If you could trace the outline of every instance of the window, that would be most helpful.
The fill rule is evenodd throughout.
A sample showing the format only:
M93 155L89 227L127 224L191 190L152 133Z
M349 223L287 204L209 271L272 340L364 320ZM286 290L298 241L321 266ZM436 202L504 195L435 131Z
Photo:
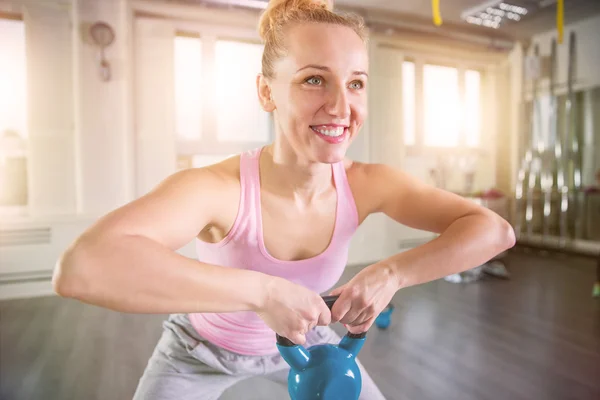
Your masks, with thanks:
M219 141L238 142L269 141L269 114L264 112L260 107L256 90L256 75L261 72L262 51L264 46L257 44L226 40L220 40L216 41L215 56L217 99L217 136Z
M14 207L21 208L27 205L28 192L27 187L27 102L25 34L24 22L20 20L6 19L0 18L0 60L4 60L0 64L0 206L4 211Z
M189 36L181 34L175 37L174 51L175 63L175 127L177 137L192 140L201 138L202 132L202 43L199 37Z
M466 145L469 147L476 147L480 145L481 123L481 117L482 111L480 107L481 101L480 95L481 91L480 81L481 79L480 71L470 70L465 71L465 99L464 103L465 137Z
M175 127L178 144L178 169L205 166L222 160L251 147L256 147L267 143L273 135L273 125L271 115L263 111L259 103L256 90L256 76L261 70L263 45L251 41L222 38L210 32L204 34L200 28L198 32L179 33L175 38L174 64L175 82Z
M458 70L454 68L434 65L425 65L423 73L424 101L425 105L424 110L424 142L425 146L454 147L459 144L460 125L461 117L459 102L460 102L458 75Z
M441 148L453 148L464 147L475 148L480 145L481 125L481 72L470 69L466 70L450 66L431 64L421 64L411 61L405 61L402 66L403 126L405 146L410 147Z

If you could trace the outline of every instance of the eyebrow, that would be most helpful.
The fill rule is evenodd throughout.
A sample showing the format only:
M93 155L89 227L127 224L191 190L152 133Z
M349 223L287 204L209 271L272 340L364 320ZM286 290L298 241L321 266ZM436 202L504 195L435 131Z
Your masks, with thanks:
M312 69L317 69L330 72L330 68L324 66L313 64L309 64L303 67L302 67L295 72L299 72L305 69L314 68ZM351 73L354 75L363 75L367 77L368 77L368 73L364 71L360 70L358 70Z

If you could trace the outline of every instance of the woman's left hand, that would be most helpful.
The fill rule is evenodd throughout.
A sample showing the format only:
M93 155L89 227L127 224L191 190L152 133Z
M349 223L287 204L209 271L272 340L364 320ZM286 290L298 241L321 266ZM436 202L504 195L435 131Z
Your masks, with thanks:
M342 322L351 333L359 333L366 332L371 326L381 311L387 307L393 296L399 288L398 278L389 267L379 264L374 264L365 268L357 274L347 283L331 291L330 295L339 295L331 311L332 322Z

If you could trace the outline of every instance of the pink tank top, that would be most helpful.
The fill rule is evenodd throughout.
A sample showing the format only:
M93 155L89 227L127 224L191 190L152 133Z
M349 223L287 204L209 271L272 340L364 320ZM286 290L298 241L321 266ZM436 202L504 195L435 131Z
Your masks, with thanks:
M332 164L333 176L337 194L337 205L334 232L330 243L324 252L311 258L294 261L283 261L275 258L269 254L264 244L261 213L259 167L259 157L262 149L241 153L240 166L241 193L237 217L230 231L224 239L217 243L207 243L197 239L196 244L199 261L216 265L244 269L250 269L274 276L279 276L306 287L320 294L330 290L339 280L347 262L349 245L353 234L358 226L358 214L346 175L343 162ZM266 355L277 353L275 334L255 312L234 312L232 313L197 313L189 314L191 323L200 335L216 345L232 352L247 355Z

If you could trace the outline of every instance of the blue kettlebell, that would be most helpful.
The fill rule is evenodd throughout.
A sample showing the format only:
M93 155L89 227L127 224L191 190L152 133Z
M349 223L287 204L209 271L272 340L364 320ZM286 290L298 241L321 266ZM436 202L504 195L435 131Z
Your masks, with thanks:
M391 315L394 309L394 305L390 303L378 316L375 321L376 326L380 329L384 330L388 328L391 322Z
M290 371L288 377L288 390L292 400L358 400L362 385L361 373L355 358L363 345L366 338L366 332L355 334L347 332L338 345L328 344L314 345L307 349L300 345L295 344L286 338L276 335L278 349L283 358L290 366ZM330 310L339 296L324 296L323 299L328 306Z

